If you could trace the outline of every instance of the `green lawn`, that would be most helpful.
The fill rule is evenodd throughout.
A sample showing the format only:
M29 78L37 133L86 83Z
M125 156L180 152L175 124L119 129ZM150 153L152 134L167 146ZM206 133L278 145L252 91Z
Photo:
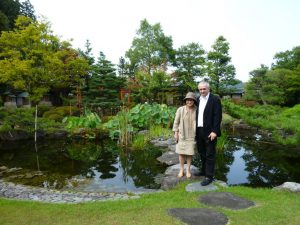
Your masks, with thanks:
M23 201L0 199L0 225L48 225L52 224L73 225L93 225L97 224L106 225L133 225L137 224L144 225L166 225L183 224L178 220L168 215L167 208L198 208L209 207L199 203L198 199L202 192L189 193L185 192L184 188L187 183L182 183L173 190L160 193L142 195L140 199L88 203L74 204L53 204ZM218 191L227 191L235 194L255 202L257 206L244 210L231 210L223 208L214 208L225 214L229 219L231 225L285 225L300 225L300 194L292 193L286 191L282 191L267 189L240 187L230 187L225 189L221 189Z

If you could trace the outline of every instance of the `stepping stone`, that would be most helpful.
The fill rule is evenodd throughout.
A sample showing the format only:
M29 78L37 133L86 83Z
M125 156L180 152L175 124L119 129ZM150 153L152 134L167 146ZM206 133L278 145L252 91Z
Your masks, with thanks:
M221 213L211 209L199 208L170 208L172 209L168 209L168 214L179 219L183 222L189 225L226 225L228 221L228 219L225 215Z
M231 193L225 192L214 192L203 195L202 195L199 199L200 202L210 206L216 206L225 207L231 209L235 209L235 210L239 209L243 209L248 208L252 206L255 206L255 203L251 201L244 199Z
M179 158L177 153L170 151L165 152L162 156L161 156L157 158L157 160L168 165L172 165L180 163L179 162Z
M201 186L200 182L193 182L195 183L191 183L186 186L185 189L188 192L205 191L214 191L218 189L218 187L213 184L213 182L210 184L206 186Z

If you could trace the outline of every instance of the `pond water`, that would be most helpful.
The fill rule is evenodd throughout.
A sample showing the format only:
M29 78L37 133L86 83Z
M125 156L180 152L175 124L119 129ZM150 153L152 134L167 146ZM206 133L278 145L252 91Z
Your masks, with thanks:
M152 146L148 146L142 151L125 151L119 148L116 143L110 140L103 140L97 143L82 141L74 141L70 142L61 140L44 141L37 144L37 149L32 141L25 141L17 143L2 143L0 146L0 165L10 168L16 168L14 172L8 173L4 173L4 179L13 182L42 187L49 187L57 189L70 189L84 191L109 191L113 192L136 191L144 191L147 189L157 189L161 186L155 182L156 175L163 174L166 169L166 165L163 165L155 159L161 155L160 149Z
M44 140L37 143L36 148L32 141L26 141L10 143L0 142L0 166L5 166L9 168L16 168L14 172L2 173L4 179L13 182L36 186L60 189L71 189L83 191L110 191L114 192L133 191L142 191L161 188L156 182L156 178L163 174L167 167L156 160L162 153L160 149L150 145L143 150L125 151L119 148L116 143L110 140L103 140L96 143L84 141ZM287 181L300 182L300 149L287 148L273 143L269 143L256 133L244 132L240 131L233 133L229 131L228 142L224 151L218 151L216 167L216 178L224 181L231 185L243 185L255 187L271 187L279 185ZM193 159L193 164L198 166L198 156Z
M225 181L230 185L242 185L254 187L272 187L280 185L285 182L295 182L300 183L300 148L289 148L285 146L279 145L270 141L270 138L264 136L257 131L242 130L238 130L234 132L229 130L227 132L229 136L228 138L228 142L224 151L218 153L216 172L216 177L221 180Z

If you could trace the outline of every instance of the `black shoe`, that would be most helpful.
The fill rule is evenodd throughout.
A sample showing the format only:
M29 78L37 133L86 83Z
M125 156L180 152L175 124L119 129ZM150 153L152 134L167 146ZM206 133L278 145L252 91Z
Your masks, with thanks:
M201 186L206 186L210 184L213 180L213 178L206 177L201 183Z
M193 175L195 176L205 176L205 173L203 172L198 172Z

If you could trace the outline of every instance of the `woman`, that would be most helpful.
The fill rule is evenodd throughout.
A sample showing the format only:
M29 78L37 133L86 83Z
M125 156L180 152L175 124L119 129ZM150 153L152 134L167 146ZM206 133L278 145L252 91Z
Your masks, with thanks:
M186 172L186 177L189 178L191 177L190 165L191 166L192 157L195 153L196 145L195 139L196 125L196 97L194 93L188 92L184 99L185 105L178 108L176 113L172 131L173 130L175 132L174 136L177 143L176 146L176 153L179 154L180 172L179 170L178 176L179 178L183 177L184 173L184 163L186 158L187 163Z

